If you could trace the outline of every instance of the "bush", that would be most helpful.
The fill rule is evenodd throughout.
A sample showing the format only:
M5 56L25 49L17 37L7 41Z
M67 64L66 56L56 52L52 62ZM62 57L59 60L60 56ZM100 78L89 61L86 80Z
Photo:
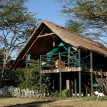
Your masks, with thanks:
M66 89L65 88L62 92L62 97L65 98L68 96L68 90Z
M25 88L37 90L39 91L40 89L40 81L39 83L40 79L39 68L36 64L31 64L33 65L29 65L31 66L27 68L20 68L12 72L11 73L10 75L12 84L11 85L16 87L20 87L22 89L27 89ZM41 87L43 87L41 89L42 93L48 93L50 84L50 80L49 76L45 74L46 75L42 75L42 82L43 82Z
M53 91L55 92L51 92L51 96L54 97L59 97L59 92L57 91Z

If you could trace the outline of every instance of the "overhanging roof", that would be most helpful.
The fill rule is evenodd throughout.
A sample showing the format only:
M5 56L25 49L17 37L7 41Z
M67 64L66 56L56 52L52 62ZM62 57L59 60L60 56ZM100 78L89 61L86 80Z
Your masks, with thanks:
M76 33L71 33L71 32L65 29L64 28L57 25L51 22L44 20L46 21L42 21L40 25L39 25L37 29L35 29L33 33L29 39L20 51L17 58L12 67L14 68L14 66L15 66L19 63L19 59L20 59L24 58L25 54L30 51L31 51L33 46L35 45L35 48L39 50L38 51L37 53L39 54L39 51L44 51L44 50L39 48L39 44L40 46L41 44L43 45L40 41L44 41L44 38L43 40L41 39L37 39L39 38L39 34L42 29L43 31L43 29L45 26L49 28L49 29L53 32L48 35L46 35L52 37L49 35L55 35L61 39L63 41L68 44L77 49L81 48L85 50L88 50L93 52L97 52L98 54L102 54L107 57L107 48L106 48L102 45L91 40L83 36L75 34ZM51 42L51 39L47 39L50 40ZM48 43L47 44L48 46Z

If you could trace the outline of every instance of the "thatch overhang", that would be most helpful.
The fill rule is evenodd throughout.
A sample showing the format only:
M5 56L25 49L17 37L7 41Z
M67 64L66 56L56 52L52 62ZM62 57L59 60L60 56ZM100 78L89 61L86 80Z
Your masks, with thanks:
M33 33L29 39L20 51L17 58L16 59L12 67L12 69L19 65L21 61L22 64L25 60L25 55L28 53L30 53L33 59L36 59L38 56L43 54L47 52L53 48L53 41L55 38L59 38L64 42L68 44L72 47L76 49L81 49L90 51L95 52L98 54L101 54L105 56L106 58L107 56L107 48L106 48L102 45L91 40L83 36L75 34L76 33L72 33L62 27L59 26L51 22L44 20L46 21L42 21L40 25L39 25L37 29L35 29Z

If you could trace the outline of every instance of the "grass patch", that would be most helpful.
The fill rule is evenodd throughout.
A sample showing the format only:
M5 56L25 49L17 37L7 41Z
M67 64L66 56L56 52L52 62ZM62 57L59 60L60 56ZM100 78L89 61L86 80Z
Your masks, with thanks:
M89 97L75 98L67 98L58 100L60 99L58 98L54 98L50 97L44 98L15 98L9 97L11 98L5 98L7 97L0 98L0 106L5 107L3 106L13 107L17 106L15 107L106 107L107 105L107 97L102 97L102 99L98 100L96 100L96 96L91 96L93 97Z
M104 97L100 97L100 100L107 100L107 96L102 96Z
M107 100L107 96L99 97L97 100L97 96L94 96L94 95L90 97L83 97L83 100L86 101L92 101L99 100L104 101L102 100Z
M83 97L83 100L86 101L94 101L98 98L95 96L91 96L89 97Z

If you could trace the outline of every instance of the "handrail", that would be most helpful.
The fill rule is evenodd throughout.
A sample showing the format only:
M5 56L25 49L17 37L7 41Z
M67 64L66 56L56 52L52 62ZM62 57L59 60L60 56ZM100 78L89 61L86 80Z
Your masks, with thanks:
M78 67L79 65L78 52L76 51L70 51L70 54L69 55L71 56L68 56L68 52L64 52L60 53L61 60L63 56L65 58L64 62L62 61L59 63L62 64L69 66L74 66ZM49 67L50 68L58 66L58 63L57 65L55 61L57 61L59 56L58 55L60 54L56 53L51 56L43 55L41 55L42 59L43 62L44 60L45 64L40 66L44 67ZM69 57L69 59L67 58ZM74 56L75 56L75 57L74 58Z

